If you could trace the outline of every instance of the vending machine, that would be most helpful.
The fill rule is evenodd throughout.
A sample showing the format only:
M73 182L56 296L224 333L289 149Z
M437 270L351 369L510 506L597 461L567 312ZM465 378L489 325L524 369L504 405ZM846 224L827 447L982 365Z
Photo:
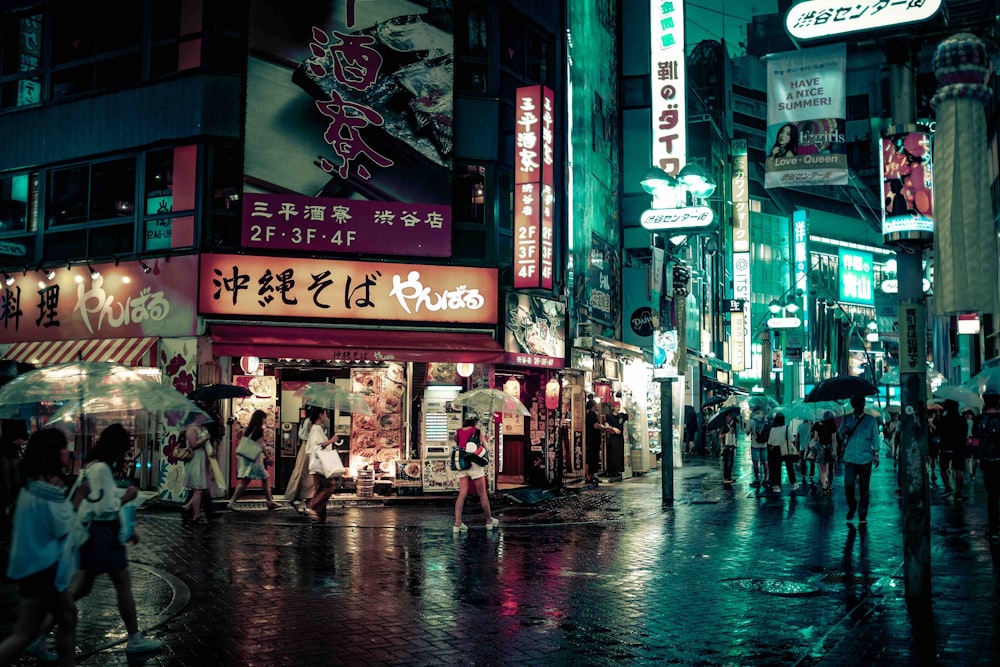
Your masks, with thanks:
M430 386L425 389L423 400L420 435L422 466L422 485L424 493L450 492L459 490L457 473L451 470L450 464L456 429L461 427L463 415L461 407L453 406L451 402L460 392L460 388L456 386Z

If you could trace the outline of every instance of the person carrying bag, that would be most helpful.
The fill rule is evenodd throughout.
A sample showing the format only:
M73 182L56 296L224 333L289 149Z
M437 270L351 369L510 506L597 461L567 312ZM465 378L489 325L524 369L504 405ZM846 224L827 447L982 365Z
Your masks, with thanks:
M339 436L335 434L331 439L326 437L325 427L329 422L329 414L325 411L321 411L312 425L306 447L311 453L308 469L315 484L316 493L306 505L305 513L312 523L324 523L327 516L327 502L336 489L332 480L341 478L345 470L335 446L340 443Z

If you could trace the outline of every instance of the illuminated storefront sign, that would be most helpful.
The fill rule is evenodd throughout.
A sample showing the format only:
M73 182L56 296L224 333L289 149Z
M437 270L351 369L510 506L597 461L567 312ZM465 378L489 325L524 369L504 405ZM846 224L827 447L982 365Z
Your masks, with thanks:
M808 296L809 292L808 283L809 260L808 251L808 227L807 212L803 210L795 210L792 215L793 231L793 243L794 277L797 297L802 300L798 303L802 317L804 327L808 330Z
M874 305L874 268L871 253L843 248L839 248L839 300L844 302L872 306Z
M144 260L151 269L147 274L138 262L90 264L99 275L95 278L87 266L60 267L55 269L53 279L48 281L39 271L16 272L9 275L13 280L10 286L0 281L0 342L71 340L94 338L125 338L189 336L197 334L196 291L191 279L197 272L197 256L175 256L168 261L163 258Z
M695 206L673 209L650 209L643 212L640 221L643 228L652 231L692 229L708 227L715 221L714 213L711 208L703 206Z
M354 320L390 320L404 322L438 322L496 324L498 294L496 269L458 266L441 266L300 258L213 254L203 254L199 273L199 312L204 315L233 315L254 317L315 318L346 318Z
M730 361L734 370L745 370L751 368L750 319L751 287L750 252L743 253L733 253L733 287L734 299L742 300L744 309L741 318L737 318L734 313L731 320L731 338L741 338L740 344L733 348L734 355ZM735 356L735 351L742 347L743 355L741 359ZM742 328L738 328L737 324L742 324Z
M684 2L680 0L665 3L661 0L651 0L650 4L652 109L652 164L675 178L686 163L686 84Z
M337 253L445 257L451 256L451 207L444 205L308 197L300 195L246 193L243 206L242 247L283 250L298 250L313 253Z
M865 0L846 2L835 0L806 0L790 7L785 18L785 28L793 38L801 40L828 38L837 35L890 27L896 29L903 25L927 20L935 15L941 6L943 0Z
M515 289L552 288L553 272L553 151L554 93L543 85L518 88L516 92L515 189L514 216L514 285Z
M731 179L733 210L733 252L749 252L750 248L749 233L749 222L750 216L747 141L743 139L733 141L731 147L732 181Z

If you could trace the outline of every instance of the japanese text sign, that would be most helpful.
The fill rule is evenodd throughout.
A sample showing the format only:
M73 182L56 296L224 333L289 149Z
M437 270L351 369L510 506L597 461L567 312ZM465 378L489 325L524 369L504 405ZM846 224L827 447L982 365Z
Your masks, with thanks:
M14 281L10 286L0 283L0 342L71 340L94 338L135 338L157 336L189 336L197 334L196 291L190 277L197 273L197 256L176 256L169 259L145 260L153 271L145 273L137 261L91 265L100 274L95 278L88 267L55 268L53 280L46 280L38 270L10 274Z
M325 198L296 195L246 193L241 241L244 247L304 251L314 253L336 253L447 257L451 255L451 206L441 205Z
M653 165L662 169L669 175L676 177L686 163L686 82L684 4L683 0L650 0L651 49L652 149Z
M202 254L199 276L199 312L204 315L225 315L303 319L308 318L367 320L387 320L415 323L454 323L497 324L497 269L456 266L442 266L299 258L212 254Z
M542 86L531 86L516 89L515 191L514 214L514 289L553 288L553 142L554 96L551 90Z
M746 139L732 141L731 152L732 175L731 180L733 209L733 252L749 252L750 248L749 234L750 214L748 160L747 144Z
M742 300L744 304L744 312L742 318L731 317L731 335L732 339L741 338L741 344L730 347L734 355L730 362L734 370L744 370L751 367L750 315L751 289L750 252L733 252L733 294L735 299ZM743 350L743 358L738 360L734 353L739 349ZM737 328L737 323L741 324L741 328Z
M901 25L928 20L941 8L942 0L807 0L790 7L785 18L785 28L793 38L802 40L828 38L839 35L884 28L898 29Z
M839 248L839 300L844 302L874 306L874 274L873 257L871 253L844 248Z

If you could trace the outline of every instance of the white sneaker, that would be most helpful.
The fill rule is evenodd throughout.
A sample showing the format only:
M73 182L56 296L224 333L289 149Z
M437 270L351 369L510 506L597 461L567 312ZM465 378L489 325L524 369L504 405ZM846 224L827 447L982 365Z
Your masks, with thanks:
M45 637L41 636L35 639L26 647L25 652L42 662L55 662L58 658L58 654L48 648Z
M794 491L799 489L800 487L801 486L797 483L796 483L791 486L791 490Z
M772 492L780 493L781 491L781 487L779 486L773 486L771 490L772 490Z
M458 526L454 526L452 527L453 533L466 532L468 531L468 528L466 524L462 523Z
M487 523L485 527L488 531L492 530L501 524L497 518L493 517L490 523Z
M126 649L126 653L132 653L153 651L162 647L162 641L148 638L140 631L128 637Z

